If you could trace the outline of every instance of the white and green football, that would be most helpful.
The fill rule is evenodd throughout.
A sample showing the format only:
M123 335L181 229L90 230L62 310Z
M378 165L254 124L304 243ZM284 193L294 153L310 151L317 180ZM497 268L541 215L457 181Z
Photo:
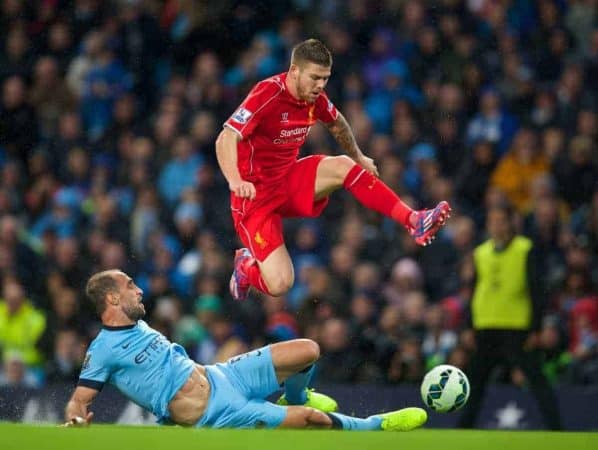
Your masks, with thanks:
M459 409L467 402L470 391L470 387L469 382L465 374L459 368L449 365L439 365L430 370L424 377L421 386L421 394L423 402L431 409L437 412L442 413L451 412Z

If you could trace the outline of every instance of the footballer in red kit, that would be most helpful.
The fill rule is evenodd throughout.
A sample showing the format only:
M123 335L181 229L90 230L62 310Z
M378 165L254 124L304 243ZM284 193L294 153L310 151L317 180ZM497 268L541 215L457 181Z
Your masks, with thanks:
M245 247L236 251L230 286L231 294L235 300L245 300L251 287L275 296L284 294L294 283L293 265L283 240L282 219L288 217L318 217L324 209L332 192L344 188L366 207L392 218L403 225L420 245L428 245L450 215L450 206L444 200L431 210L414 211L377 177L378 171L374 161L361 151L345 118L328 98L324 89L331 74L332 58L327 48L319 40L309 39L294 47L288 72L273 76L257 83L242 103L226 122L216 142L217 160L231 191L231 209L235 228ZM318 120L326 127L346 154L339 156L314 155L298 159L299 151L312 127Z
M305 141L311 127L318 121L329 123L337 119L338 113L333 103L329 101L325 93L321 93L313 103L293 97L285 87L287 74L283 73L259 82L251 91L245 100L226 122L224 126L238 132L240 139L238 146L238 166L241 178L256 183L271 185L281 182L297 159L300 147Z

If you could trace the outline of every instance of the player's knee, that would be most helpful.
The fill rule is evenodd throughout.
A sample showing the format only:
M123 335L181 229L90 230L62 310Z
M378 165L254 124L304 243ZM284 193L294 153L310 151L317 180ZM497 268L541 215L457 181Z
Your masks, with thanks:
M289 291L293 284L294 280L291 274L286 276L280 276L273 280L268 283L268 288L271 295L276 297L281 296L285 294Z
M321 164L325 164L325 173L328 181L332 181L339 186L341 186L350 170L357 164L349 157L345 155L341 155L339 156L327 156Z
M307 363L312 363L318 360L320 356L320 348L317 342L310 339L300 339L302 349L302 353Z
M355 161L349 157L345 155L333 156L334 162L335 173L341 183L343 182L349 172L355 165Z

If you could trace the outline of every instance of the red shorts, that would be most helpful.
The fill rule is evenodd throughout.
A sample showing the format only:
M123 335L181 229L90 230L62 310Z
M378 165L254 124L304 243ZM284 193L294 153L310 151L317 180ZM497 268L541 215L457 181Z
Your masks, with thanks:
M316 217L320 215L328 203L328 197L314 202L315 183L318 165L325 155L312 155L296 161L289 171L283 182L275 185L256 184L256 198L251 200L231 194L231 208L234 225L238 235L243 243L259 261L263 261L275 249L284 244L282 222L282 218L293 217Z

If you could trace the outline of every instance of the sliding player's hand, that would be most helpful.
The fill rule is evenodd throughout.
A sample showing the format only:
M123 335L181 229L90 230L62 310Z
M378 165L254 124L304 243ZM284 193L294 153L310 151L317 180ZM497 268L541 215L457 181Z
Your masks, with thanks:
M247 181L241 180L241 181L229 183L229 187L232 192L237 196L241 198L247 198L251 200L255 199L256 193L256 189L253 183Z
M66 427L85 427L90 425L94 414L93 412L89 412L86 416L86 418L83 418L79 416L76 416L72 418L66 422L61 426Z
M364 155L359 155L355 160L357 164L358 164L362 167L367 171L376 176L380 176L376 165L373 159L368 157Z

